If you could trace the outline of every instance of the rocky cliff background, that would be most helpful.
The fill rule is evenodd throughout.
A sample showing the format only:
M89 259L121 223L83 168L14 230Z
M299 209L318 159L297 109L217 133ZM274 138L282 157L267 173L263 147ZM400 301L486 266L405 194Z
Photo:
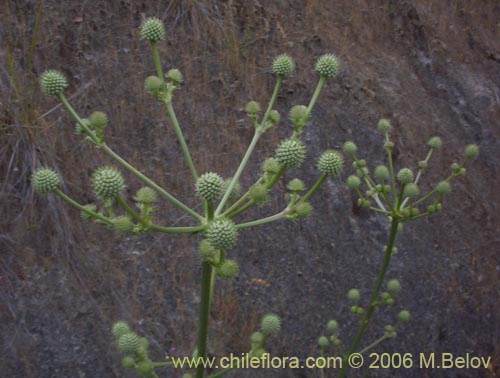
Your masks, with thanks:
M153 355L160 360L166 352L189 356L194 345L198 302L199 264L192 237L148 234L128 238L80 221L79 213L56 199L34 195L28 178L35 167L50 165L64 175L64 189L83 203L93 201L88 179L94 168L110 162L105 156L84 143L74 131L74 123L54 100L42 97L36 80L46 68L60 69L70 78L69 97L83 116L102 109L111 117L106 140L119 153L180 198L194 206L193 185L165 111L143 91L143 79L155 71L148 45L139 39L139 25L145 16L158 16L167 23L167 39L159 45L165 68L177 67L184 73L185 85L175 98L175 107L199 172L212 170L231 177L253 134L242 109L251 98L266 103L274 86L269 67L274 56L285 51L296 59L297 74L285 82L276 108L283 114L281 126L266 134L241 182L249 186L263 159L271 154L277 142L291 132L285 116L292 105L308 102L315 85L314 61L323 53L336 52L341 62L341 74L325 87L303 138L310 145L308 162L295 174L310 184L315 180L315 160L325 148L340 148L346 140L354 140L372 166L384 162L381 138L375 127L378 118L387 117L393 122L398 166L413 166L425 156L427 139L437 134L444 139L444 149L434 157L424 181L428 186L448 174L450 163L461 158L464 145L477 142L482 153L445 202L445 212L407 226L398 243L399 251L388 274L401 280L403 288L394 309L378 311L363 344L378 337L402 307L411 310L414 319L395 338L378 347L376 351L493 356L489 368L478 370L361 370L351 375L361 377L496 377L500 368L500 236L500 4L496 1L255 1L53 1L0 1L0 108L0 209L0 327L1 337L0 370L5 377L128 377L109 338L109 327L117 318L129 321L137 331L151 340ZM349 340L358 321L350 313L345 294L350 287L358 287L366 300L381 261L388 225L385 218L359 210L344 183L347 173L339 180L330 182L312 202L315 216L298 223L284 222L242 234L232 256L242 265L238 279L218 284L212 316L212 348L219 354L244 352L261 315L272 310L283 318L284 328L268 349L275 355L316 355L316 340L329 318L339 319L343 340ZM259 370L261 377L317 377L317 370ZM164 223L181 224L187 219L166 203L159 210ZM279 210L284 200L279 189L270 204L249 214L248 219ZM130 197L141 185L127 176ZM232 377L255 377L256 371L237 371ZM179 377L182 373L166 369L162 377Z

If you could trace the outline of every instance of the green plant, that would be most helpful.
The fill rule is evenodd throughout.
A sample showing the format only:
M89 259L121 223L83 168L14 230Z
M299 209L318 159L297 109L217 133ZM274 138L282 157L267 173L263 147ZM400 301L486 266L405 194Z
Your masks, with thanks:
M167 110L171 124L176 134L193 181L193 193L203 204L203 214L199 213L146 176L115 152L105 141L108 118L103 112L97 111L82 119L63 94L69 83L61 72L51 70L45 72L39 80L43 94L57 97L65 108L77 122L76 131L98 150L104 152L118 165L144 184L131 199L124 196L125 179L115 166L99 167L92 176L92 186L97 203L81 204L60 190L61 177L51 168L40 168L33 173L32 183L36 191L42 194L52 193L81 211L82 219L105 225L125 234L136 234L144 232L179 233L202 235L198 247L202 266L198 340L194 353L197 357L206 358L210 308L216 278L229 279L236 276L240 269L236 261L228 258L231 249L236 243L240 232L245 229L287 219L294 221L308 217L313 211L309 200L328 179L338 177L344 168L344 158L339 151L327 150L317 159L318 179L308 190L300 179L292 179L287 186L287 206L279 213L248 222L238 222L237 217L253 206L267 203L271 191L286 171L299 168L307 157L307 148L301 137L326 80L336 76L340 66L334 54L320 56L315 67L319 77L316 88L308 105L296 105L290 110L289 119L293 126L292 135L278 144L274 156L263 161L261 174L242 195L239 181L259 140L269 129L278 125L282 119L274 108L283 80L294 73L295 63L287 54L281 54L273 61L272 70L277 79L272 95L263 115L259 103L252 100L246 106L247 115L254 127L254 136L235 173L231 178L225 179L211 171L199 176L173 108L173 99L183 81L181 71L172 68L164 76L157 45L165 36L164 24L156 18L149 18L141 26L141 37L151 45L156 75L147 77L144 85L147 92ZM357 158L357 146L352 142L346 142L344 152L353 159L356 174L347 179L348 186L358 194L360 206L383 214L390 219L391 227L382 267L367 307L360 306L360 292L354 288L348 292L348 299L353 302L352 311L361 318L361 325L349 350L342 351L342 343L338 337L339 325L334 319L327 323L330 339L322 335L318 340L322 353L331 340L345 358L356 351L373 312L377 306L394 303L394 295L399 289L399 281L389 281L388 292L380 293L391 257L396 251L394 246L396 235L403 223L420 218L441 210L443 196L451 190L450 180L463 174L465 162L477 157L477 146L467 146L464 162L452 165L452 175L422 197L417 184L433 152L441 147L440 138L434 138L429 142L430 150L425 160L418 165L418 173L415 178L411 169L404 168L396 174L392 162L392 143L389 138L390 126L389 121L381 120L378 126L384 136L390 167L380 166L375 169L376 182L371 177L365 161ZM156 368L172 365L171 361L154 362L149 358L147 340L136 335L124 321L117 321L111 332L118 348L123 355L123 366L135 370L144 378L157 377ZM263 317L260 330L253 333L250 342L250 356L261 356L265 351L266 341L281 329L281 321L277 315L269 314ZM193 224L184 226L165 226L156 223L155 204L161 197L183 211L192 218ZM409 311L402 310L397 325L387 327L383 338L370 346L393 336L399 324L410 319ZM418 207L435 195L437 196L424 212L419 212ZM196 378L202 378L205 374L204 364L196 366ZM215 377L228 372L229 368L211 375ZM360 190L363 183L368 189L364 195Z

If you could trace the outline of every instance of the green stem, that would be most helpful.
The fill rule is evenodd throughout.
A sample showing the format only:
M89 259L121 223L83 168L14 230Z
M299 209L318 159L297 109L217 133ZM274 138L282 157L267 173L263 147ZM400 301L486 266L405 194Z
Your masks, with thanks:
M167 362L152 362L152 366L155 367L166 367L171 366L174 364L170 361L165 361Z
M159 54L156 42L152 42L150 43L151 47L156 71L158 77L164 82L165 80L163 73Z
M216 378L220 377L229 372L233 370L235 368L229 367L228 367L206 377L207 378Z
M100 143L97 137L93 131L85 124L70 104L62 92L58 96L59 99L63 105L70 114L85 131L91 139L96 145L100 145Z
M392 188L393 196L396 196L396 187L395 182L396 184L392 155L392 148L388 148L387 151L389 167L390 177ZM385 135L386 142L390 142L388 131Z
M370 344L366 347L362 349L362 350L357 353L362 354L366 352L374 347L388 338L388 336L384 335Z
M114 225L113 224L112 220L100 214L87 209L68 196L59 189L56 189L54 193L64 201L73 206L92 217L100 220L106 224L110 225Z
M308 118L318 98L324 84L326 80L326 76L321 76L319 80L318 81L315 91L307 108L306 116L306 120Z
M301 198L300 202L305 202L309 200L310 198L319 188L326 180L329 177L326 175L321 175L315 183L305 195Z
M199 359L206 359L207 353L207 341L209 317L210 305L210 288L212 269L210 262L203 262L202 265L201 290L201 299L199 317L199 322L198 345L197 350ZM204 372L204 367L202 363L199 363L196 369L196 378L203 378Z
M257 220L239 224L237 226L238 229L240 229L252 227L269 223L285 218L289 211L289 208L287 208L281 212L271 216Z
M399 220L397 217L393 217L391 224L388 243L386 249L382 265L376 281L374 289L371 296L369 306L363 317L359 328L348 352L347 356L348 356L355 352L367 327L376 306L377 300L389 265L392 254L392 250L394 246L398 228ZM339 373L339 378L343 378L345 375L346 363L344 363Z
M121 196L117 196L116 199L117 203L134 219L141 223L145 228L149 228L149 224L130 206L128 204Z
M423 202L429 198L437 192L437 187L435 187L435 188L422 197L418 200L413 203L413 205L414 207L418 205ZM452 174L443 181L449 181L453 178L453 174Z
M194 181L197 182L198 176L189 150L175 114L171 101L167 101L166 104L167 109L171 122L177 137L180 143L185 159L190 171Z
M259 126L255 129L255 133L253 138L241 162L226 191L215 212L215 216L219 215L223 209L233 190L247 164L250 157L257 143L257 142L264 132L264 126L267 121L269 114L274 106L283 80L283 76L278 76L272 96L265 114Z

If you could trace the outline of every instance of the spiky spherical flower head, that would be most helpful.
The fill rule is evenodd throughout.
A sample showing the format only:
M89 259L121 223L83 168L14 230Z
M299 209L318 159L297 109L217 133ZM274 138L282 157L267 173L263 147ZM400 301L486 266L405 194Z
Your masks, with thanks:
M432 137L428 142L429 147L433 150L439 150L442 146L442 141L440 137L434 136L436 137Z
M380 165L376 167L374 173L375 175L379 181L383 181L387 179L389 176L389 172L388 168L384 165Z
M350 189L355 190L359 188L361 183L361 182L358 176L350 175L347 180L347 185L349 188Z
M293 60L289 55L285 54L281 54L274 59L272 67L272 71L275 75L286 77L284 76L289 76L293 74L295 69L295 64Z
M239 271L239 267L238 263L234 260L226 259L220 266L216 268L216 272L218 276L222 278L227 279L233 278L238 275Z
M327 325L327 329L328 331L333 333L334 332L338 329L339 325L337 321L332 319L333 320L328 321Z
M469 144L471 145L466 146L465 151L465 156L467 160L476 160L479 154L479 150L478 146L474 144Z
M198 250L203 261L208 261L215 257L216 252L217 252L208 239L204 239L199 243L198 248Z
M124 234L128 234L133 231L134 226L133 222L131 220L128 216L119 216L113 220L113 225L116 230Z
M360 293L358 289L353 289L355 288L351 289L350 289L347 296L349 300L355 303L356 303L359 301L360 297Z
M280 165L278 161L274 158L269 158L265 160L262 166L262 170L266 173L275 174L276 172L277 174L280 169Z
M287 185L287 189L293 192L300 192L304 190L305 190L305 186L302 180L295 178L296 179L292 179Z
M410 198L414 198L418 196L420 193L419 187L415 184L414 183L410 183L406 185L405 186L404 191L404 195Z
M108 118L106 114L103 112L99 111L95 111L90 115L88 119L91 127L94 128L102 128L106 127L108 122Z
M384 134L390 131L391 127L389 120L385 119L380 119L377 125L378 130L382 133L384 133Z
M352 156L356 153L357 149L357 148L356 144L351 141L348 141L344 143L343 150L345 153L351 156Z
M127 323L123 321L118 321L113 324L111 331L112 335L115 340L119 340L121 336L125 334L130 332L130 329Z
M388 291L393 294L398 292L401 290L401 286L399 280L395 279L392 279L388 281L387 286Z
M176 68L172 69L171 69L167 72L166 77L169 80L173 83L177 85L182 84L183 80L183 78L182 74L179 69L174 69Z
M307 150L305 145L301 141L293 139L286 139L281 142L278 146L275 153L275 157L278 162L282 167L289 168L298 168L304 161L306 156Z
M312 213L313 209L312 205L308 202L300 202L294 206L294 210L293 215L294 219L303 219L309 217Z
M61 72L54 70L49 70L44 72L41 76L40 81L40 86L43 93L47 96L55 96L61 94L68 85L67 81L65 77Z
M61 183L61 178L57 172L50 168L39 168L33 173L32 178L32 185L35 191L41 194L47 194L53 192L58 188Z
M228 219L217 219L219 220L212 221L207 228L206 235L212 246L217 249L223 250L227 250L231 248L235 243L237 238L238 233L235 223Z
M154 95L160 90L163 84L162 80L159 77L155 76L150 76L146 78L144 85L146 90L149 94Z
M269 114L269 121L273 124L275 125L279 123L281 117L278 111L274 110L272 110Z
M256 115L261 112L261 107L259 103L255 101L252 101L248 102L245 108L245 111L250 115Z
M256 202L259 206L260 205L264 204L269 198L269 191L266 185L257 183L252 186L249 190L249 194L251 199Z
M397 175L397 179L400 183L404 185L408 184L412 182L414 178L413 172L408 168L404 168L400 170Z
M443 195L448 194L451 190L451 184L447 181L442 181L436 186L436 190L439 194Z
M133 357L129 356L125 356L122 360L122 366L125 368L135 368L136 364L135 360Z
M295 126L296 125L303 125L307 119L306 120L307 114L307 107L303 105L296 105L291 108L289 115L289 118Z
M135 197L134 198L135 201L142 203L146 203L148 204L153 203L158 201L158 196L156 192L152 188L148 187L141 187L137 192Z
M93 189L96 195L103 200L115 198L121 194L125 187L125 182L120 172L114 167L107 166L98 168L94 173L92 177L92 183Z
M318 344L320 347L324 347L328 345L329 343L328 338L325 336L320 336L318 339Z
M163 39L165 35L165 28L163 22L157 18L154 17L146 19L142 24L141 27L141 38L148 41L152 42L156 42Z
M233 189L229 195L229 198L232 199L238 197L241 193L241 185L238 180L236 182L233 187ZM231 184L231 181L234 179L229 178L224 180L224 185L222 189L222 194L223 192L224 194Z
M139 350L140 346L139 338L135 333L129 332L124 334L118 339L118 348L122 354L127 355L133 355Z
M402 322L406 322L410 321L411 317L411 313L410 312L406 310L401 310L398 315L398 319Z
M341 154L334 150L330 150L323 152L318 161L318 169L323 175L332 176L338 176L341 172L344 166L344 160Z
M264 316L261 321L261 329L264 335L270 335L275 334L279 332L281 328L281 321L279 317L275 314L270 313Z
M196 191L198 196L203 200L211 202L219 200L223 193L224 181L221 176L213 172L209 172L202 175L198 180L196 184Z
M328 78L336 76L338 71L339 65L338 59L337 59L336 55L332 54L323 54L317 61L315 66L315 70L322 76Z

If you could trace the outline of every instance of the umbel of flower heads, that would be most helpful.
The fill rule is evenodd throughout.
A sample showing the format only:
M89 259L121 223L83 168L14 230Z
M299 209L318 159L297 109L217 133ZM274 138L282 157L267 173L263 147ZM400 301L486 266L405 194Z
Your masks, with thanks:
M198 247L202 266L198 341L195 349L197 357L205 357L207 353L207 340L211 294L216 276L225 279L236 277L240 269L236 260L227 258L241 230L285 219L296 220L310 216L313 210L309 200L327 179L339 176L345 163L340 151L327 150L317 159L318 179L309 189L296 177L287 184L287 206L281 211L253 221L239 222L239 216L253 206L265 206L275 185L287 174L301 167L307 156L307 148L301 137L325 82L338 74L339 64L334 54L325 54L318 59L315 69L318 74L318 82L308 105L294 105L288 117L292 126L290 137L279 142L273 155L264 161L254 183L247 188L242 188L239 181L260 139L267 131L284 123L279 113L273 109L284 80L293 74L296 68L293 59L286 54L278 55L272 63L271 71L276 77L276 83L268 104L264 109L255 99L249 102L245 109L254 128L254 135L234 174L226 179L216 172L198 173L173 107L174 94L181 88L183 81L182 73L174 67L164 74L157 45L166 36L165 27L158 18L149 18L141 25L141 38L150 44L156 73L145 79L144 88L159 105L165 107L184 156L193 184L193 194L203 204L203 213L197 212L120 156L106 142L106 127L110 121L103 111L95 111L87 117L81 117L63 94L70 84L61 72L53 70L45 71L40 78L41 91L46 95L57 97L76 122L75 130L101 153L107 154L114 164L96 169L91 182L96 202L83 205L61 190L62 179L55 170L44 166L33 173L32 181L34 189L41 194L53 193L63 200L81 211L82 219L105 225L124 233L136 234L144 232L183 233L203 235ZM112 333L119 350L124 354L123 365L136 370L142 377L156 377L155 369L170 364L152 362L147 354L148 342L131 331L127 323L119 321L114 325ZM156 204L161 198L182 210L192 219L192 223L184 226L164 226L155 215ZM279 331L281 323L277 315L271 314L263 317L261 330L252 335L250 351L253 355L263 354L266 340ZM131 199L125 193L126 183L120 169L135 177L143 185ZM196 368L196 378L204 377L203 365Z

